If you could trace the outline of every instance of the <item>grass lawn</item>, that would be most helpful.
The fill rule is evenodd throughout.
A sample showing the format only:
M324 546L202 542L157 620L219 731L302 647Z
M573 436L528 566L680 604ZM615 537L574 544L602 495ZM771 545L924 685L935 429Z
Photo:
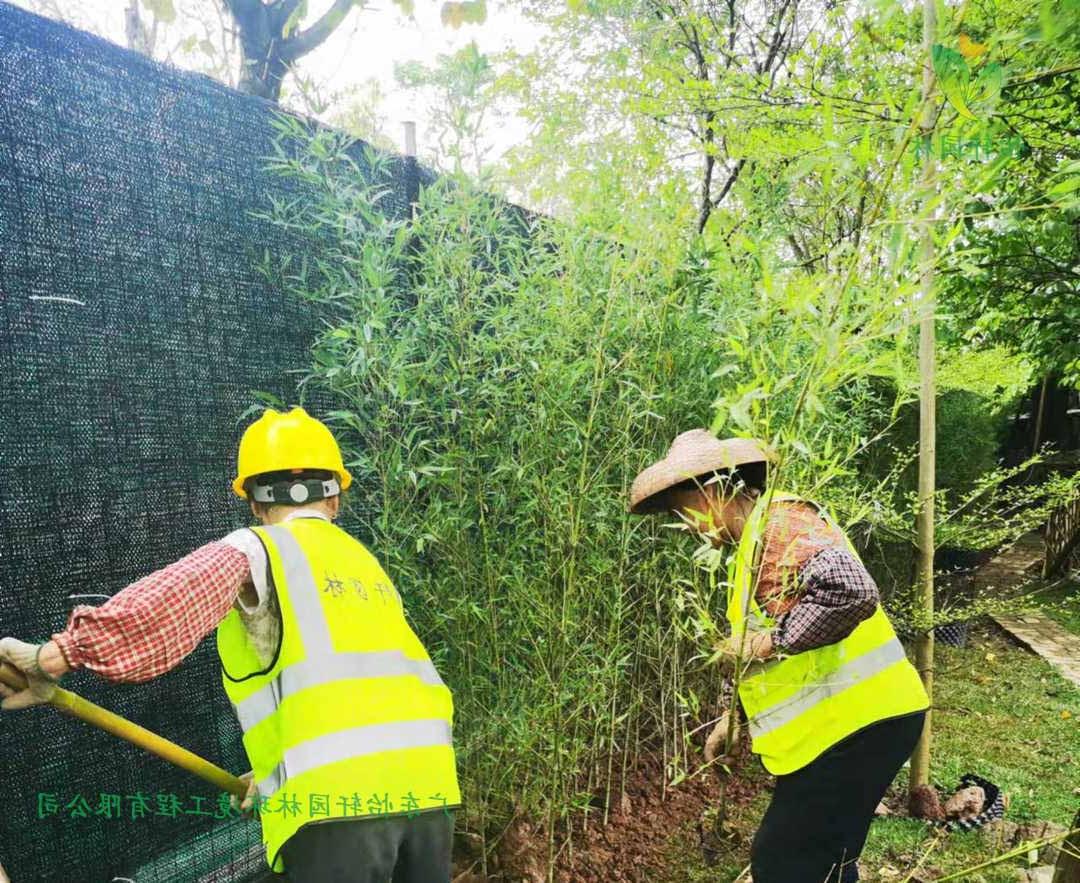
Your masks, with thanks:
M964 772L975 772L1001 786L1012 798L1006 818L1015 822L1042 820L1070 824L1080 798L1074 790L1080 785L1080 690L1059 676L1053 668L1034 655L1013 645L995 630L976 633L966 649L937 646L932 778L940 788L951 792ZM938 838L925 823L903 818L885 818L874 821L861 863L863 881L902 881L924 853L930 852L917 879L929 879L976 865L1003 851L992 832L955 833ZM747 860L750 838L769 798L763 793L729 820L734 845L712 867L705 865L697 831L679 831L670 844L671 871L662 881L733 881ZM1015 880L1022 863L1015 861L963 877L975 883L1004 883ZM893 786L900 794L906 786L906 768ZM747 774L762 776L756 760Z

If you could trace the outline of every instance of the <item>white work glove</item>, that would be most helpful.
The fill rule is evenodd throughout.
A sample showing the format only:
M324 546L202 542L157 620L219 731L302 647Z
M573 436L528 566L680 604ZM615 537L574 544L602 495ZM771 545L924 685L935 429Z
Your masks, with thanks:
M722 754L726 743L732 709L724 711L708 737L704 749L704 755L707 764L717 763L730 767L740 755L739 746L740 722L736 712L732 749L730 754Z
M252 809L254 796L257 791L252 770L239 776L241 780L247 782L248 786L247 792L245 796L242 800L233 794L230 794L230 806L233 810L237 810L246 816L249 815Z
M55 692L58 681L43 671L38 662L38 655L43 644L32 644L10 637L0 638L0 661L6 661L23 672L28 682L28 688L18 692L0 682L0 696L4 697L0 707L7 712L49 702Z

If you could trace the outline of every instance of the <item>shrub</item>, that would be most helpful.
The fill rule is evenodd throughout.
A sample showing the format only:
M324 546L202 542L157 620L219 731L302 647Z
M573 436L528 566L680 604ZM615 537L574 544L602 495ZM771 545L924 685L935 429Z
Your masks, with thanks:
M380 212L380 160L371 154L359 165L336 135L321 131L294 157L283 152L273 164L279 173L307 180L318 196L274 209L272 217L325 243L318 259L268 267L289 288L335 316L315 346L313 371L303 385L331 394L339 406L330 414L368 505L345 513L345 523L370 540L403 595L409 615L456 698L455 739L466 797L465 826L487 838L519 811L545 820L553 856L561 820L599 794L604 813L617 797L620 775L644 746L662 753L670 774L686 766L688 716L702 687L716 682L683 635L676 580L695 577L676 544L662 541L660 526L626 514L629 482L680 430L707 424L713 395L713 341L726 307L695 305L680 266L680 244L658 242L648 256L569 228L531 218L458 182L443 180L424 190L413 221L394 221ZM305 138L295 123L284 123L290 137Z

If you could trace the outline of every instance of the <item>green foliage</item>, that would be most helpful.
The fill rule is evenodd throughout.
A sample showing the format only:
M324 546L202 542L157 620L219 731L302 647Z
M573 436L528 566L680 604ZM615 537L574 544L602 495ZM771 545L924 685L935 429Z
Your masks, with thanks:
M1076 212L1080 180L1075 134L1080 23L1074 0L1050 0L1038 6L1014 1L939 8L938 48L940 81L935 105L934 157L941 171L937 196L926 193L919 179L923 154L911 122L919 117L920 4L873 3L854 11L813 3L713 4L688 0L665 4L642 0L537 0L531 6L552 31L537 53L519 63L518 95L536 137L512 154L511 177L534 204L647 242L661 218L692 230L701 224L709 243L739 259L741 237L756 240L775 266L841 273L854 251L862 251L860 271L882 259L913 270L914 222L921 204L938 215L939 291L944 329L958 349L977 350L994 344L1025 355L1040 374L1054 371L1073 383L1078 375ZM881 223L894 224L892 240L867 249L866 237ZM797 46L784 41L789 34L806 34ZM775 47L775 57L757 52L759 46Z
M484 159L488 149L485 137L485 127L493 123L492 115L496 74L490 58L481 52L474 40L451 55L439 55L434 65L428 66L415 60L395 65L395 78L403 88L429 97L429 138L434 143L428 159L438 168L459 173L465 170L478 177L484 175Z
M1076 296L1075 266L1080 258L1077 244L1075 211L1002 216L993 222L971 222L958 243L958 249L950 256L949 271L944 278L943 296L955 309L963 338L978 343L996 342L1023 352L1044 371L1060 371L1065 382L1076 385L1080 380L1080 338L1075 332L1080 323L1080 300ZM1018 180L1018 190L1007 197L1012 200L1024 199L1027 185Z
M992 415L999 415L1011 408L1031 388L1034 378L1034 368L1027 356L1002 347L987 347L979 350L969 349L961 350L943 348L938 354L938 389L942 392L964 391L979 397L983 403L983 410ZM908 386L913 390L917 381L916 366L912 363Z
M1002 408L999 397L984 397L964 389L946 390L938 396L936 421L937 437L937 484L939 491L955 498L971 491L981 476L998 468L999 444L1009 420L1008 414L997 412ZM919 411L917 403L907 401L898 408L896 419L888 432L888 444L869 451L863 465L865 475L883 478L902 462L905 467L891 478L892 500L897 500L915 491L917 484L917 468L915 453L918 443Z
M997 466L999 446L1008 421L1005 415L993 413L995 401L964 390L954 390L938 398L937 433L944 443L939 446L937 460L937 485L947 491L966 491L973 487L980 477L992 471Z
M1003 67L995 61L987 64L974 76L964 55L960 52L940 44L933 44L931 59L939 87L952 105L964 117L973 121L983 118L992 111L1000 96L1005 77Z
M304 383L331 392L341 406L331 415L367 511L346 510L346 523L368 538L402 593L410 616L456 697L456 735L466 796L466 826L488 837L519 810L544 819L555 850L557 823L588 794L599 794L607 810L620 774L643 743L662 749L672 774L687 765L686 716L697 692L714 681L683 637L674 582L687 576L683 557L656 525L626 514L628 482L680 429L705 422L712 396L713 344L723 311L695 306L678 272L680 253L660 242L646 255L559 225L535 223L531 228L505 204L473 192L463 181L443 181L424 192L415 222L390 220L380 210L379 159L363 174L335 137L323 131L293 159L283 152L273 165L278 172L311 185L320 197L276 206L271 217L326 244L316 260L267 267L295 293L335 315L314 349L315 368ZM281 123L292 138L305 140L299 123Z
M993 342L1025 354L1039 372L1060 374L1066 383L1080 384L1080 345L1075 330L1079 321L1075 269L1080 260L1076 233L1080 156L1072 130L1078 107L1076 58L1080 56L1080 20L1074 0L1041 3L1038 12L1026 4L1000 3L973 8L963 24L990 33L999 56L1008 58L1009 75L989 128L994 138L1017 137L1024 149L1006 165L990 186L969 188L956 209L963 228L942 264L942 301L954 316L952 330L957 338L982 347ZM954 165L971 168L970 159Z
M943 348L938 353L938 396L936 408L936 486L951 499L957 499L974 490L979 478L997 469L1000 449L1015 404L1031 387L1034 369L1026 357L1001 347L988 347L982 350ZM889 431L888 446L869 452L863 467L867 474L879 477L892 470L898 461L898 451L915 451L918 443L918 369L912 349L901 347L895 380L901 405L896 410L896 418ZM914 492L917 485L917 470L912 453L894 484L894 500Z
M572 810L599 793L606 811L619 773L640 748L659 746L673 779L690 770L687 721L707 713L718 675L706 665L723 601L723 553L702 544L694 571L656 525L626 518L623 503L630 478L686 427L709 424L720 434L764 437L781 455L772 483L826 503L862 546L886 542L905 550L889 609L913 630L1014 603L1015 597L944 598L935 619L907 607L916 502L913 495L914 379L911 326L919 310L918 219L933 211L944 309L939 407L939 545L991 549L1027 531L1076 488L1061 479L1030 487L996 464L996 441L1010 403L1067 347L1070 242L1071 170L1049 173L1034 160L1029 115L1043 114L1045 149L1068 115L1042 89L1063 85L1025 10L942 12L940 46L958 46L968 79L935 101L939 145L977 134L992 141L989 156L941 156L938 193L924 186L916 141L919 16L896 3L877 4L857 16L810 4L771 3L729 20L717 4L603 0L534 3L553 28L552 41L504 76L474 47L427 67L399 67L402 83L439 95L447 156L483 171L477 138L495 95L513 95L536 126L537 139L512 157L510 178L535 204L574 219L573 225L528 220L457 179L428 188L412 222L385 218L377 157L363 173L331 135L318 134L295 159L282 154L276 169L310 185L317 200L275 207L274 219L326 244L317 256L271 268L294 292L333 313L306 384L330 391L365 506L347 513L394 575L421 634L455 689L469 827L486 838L516 813L544 819L552 859ZM1020 304L1036 278L1043 285L1028 339ZM1062 201L1039 215L1024 203L1028 186ZM998 149L993 139L1021 131L1020 152Z
M843 287L824 274L777 274L763 267L757 293L746 309L731 316L716 377L719 388L713 427L719 434L766 438L780 457L770 472L771 486L824 503L865 544L893 541L913 550L917 541L915 522L919 506L915 466L918 414L910 399L914 387L907 343L908 312L902 305L912 291L885 273ZM937 547L968 550L997 549L1045 523L1050 512L1076 496L1080 482L1054 475L1039 484L1020 481L1040 457L1006 470L997 464L997 450L1007 405L1031 375L1026 360L992 350L966 363L963 353L943 359L944 393L938 397L938 483L935 498ZM1019 592L996 589L964 598L943 596L934 615L924 615L910 570L902 567L886 603L891 615L909 632L923 632L942 622L1017 609ZM693 602L701 634L712 638L717 630L705 603ZM697 559L714 573L724 562L705 542ZM972 370L997 368L994 378L980 378Z

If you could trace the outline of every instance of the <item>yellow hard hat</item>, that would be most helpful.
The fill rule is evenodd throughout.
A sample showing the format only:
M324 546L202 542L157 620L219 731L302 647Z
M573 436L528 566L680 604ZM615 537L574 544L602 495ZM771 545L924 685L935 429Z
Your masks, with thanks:
M283 413L267 408L261 417L246 429L240 441L237 460L237 475L232 484L234 491L242 498L247 499L244 483L253 476L275 471L309 469L327 470L337 473L341 489L346 491L353 479L344 465L339 447L330 429L320 421L312 417L301 407L294 407L290 412Z

